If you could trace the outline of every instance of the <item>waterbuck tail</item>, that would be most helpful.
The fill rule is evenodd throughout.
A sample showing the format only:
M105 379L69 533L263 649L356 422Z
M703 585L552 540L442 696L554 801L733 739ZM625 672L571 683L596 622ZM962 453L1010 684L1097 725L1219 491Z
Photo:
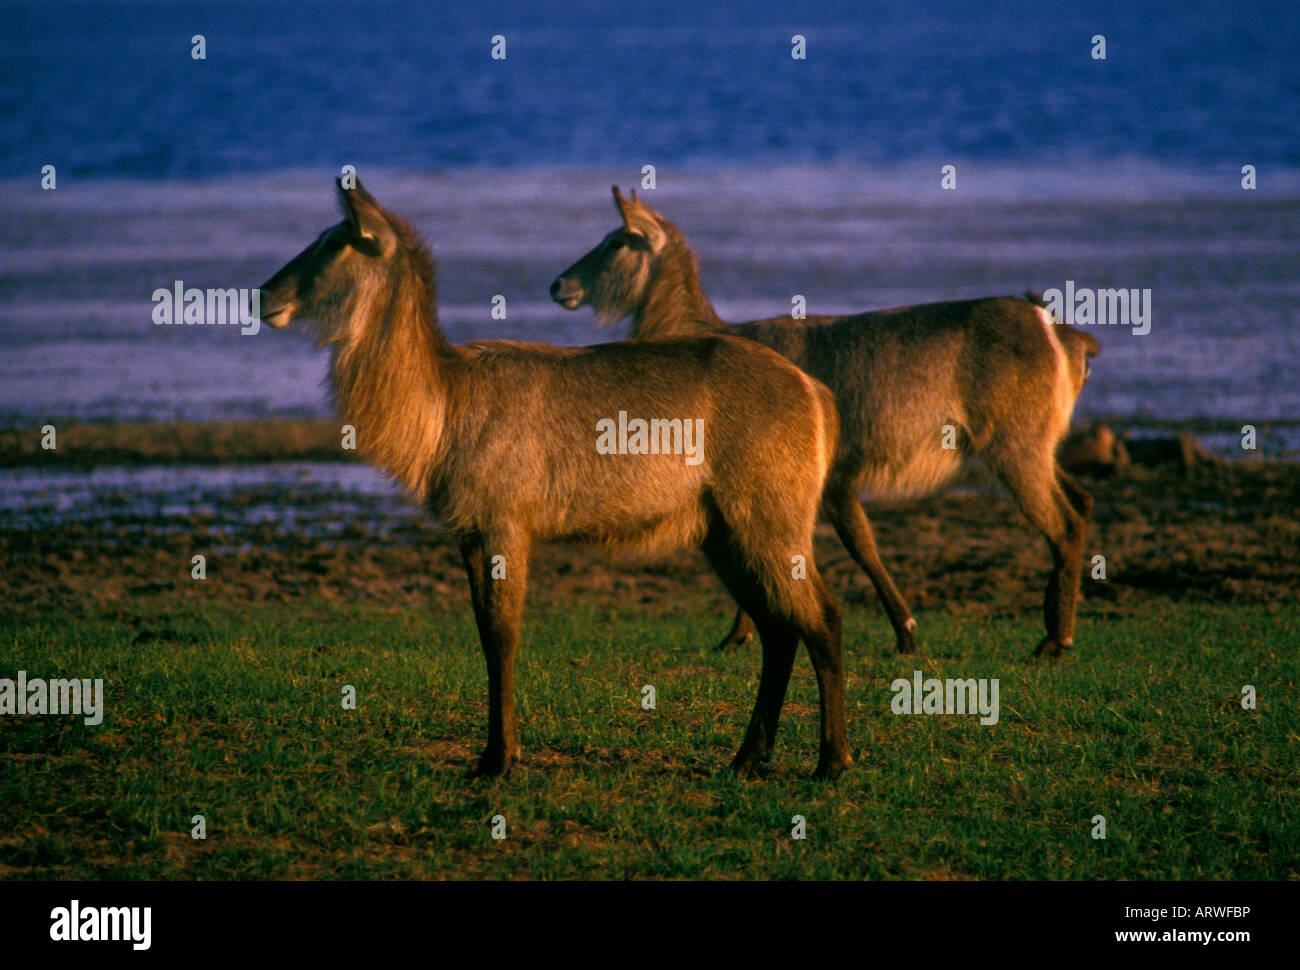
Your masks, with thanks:
M1100 348L1098 341L1090 334L1074 327L1064 327L1057 331L1067 349L1073 356L1081 356L1085 360L1097 357Z
M1057 334L1065 351L1071 375L1077 394L1091 373L1090 360L1099 354L1099 342L1090 334L1075 327L1062 326L1057 328Z

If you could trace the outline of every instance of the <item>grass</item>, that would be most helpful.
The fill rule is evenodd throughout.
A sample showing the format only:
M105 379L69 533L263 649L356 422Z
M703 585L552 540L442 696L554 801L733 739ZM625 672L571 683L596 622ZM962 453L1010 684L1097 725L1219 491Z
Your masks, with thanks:
M1137 618L1082 618L1081 648L1063 663L1028 663L1037 620L976 621L921 614L924 645L915 659L892 656L889 627L869 609L850 609L846 625L849 725L858 764L834 785L808 779L817 755L817 694L805 653L799 656L772 765L765 779L741 782L723 771L738 745L756 692L757 651L718 655L708 649L725 621L702 608L664 619L639 608L529 611L517 680L525 762L505 781L466 781L465 774L485 735L486 675L469 615L380 611L301 602L290 606L184 605L158 598L115 616L20 616L0 623L0 675L104 677L108 694L103 725L86 728L79 717L0 717L0 878L187 879L380 878L664 878L1295 879L1300 871L1298 812L1300 612L1164 604ZM999 678L1001 720L984 728L974 716L894 716L889 683L918 669L929 676ZM1257 688L1258 710L1241 709L1244 684ZM657 710L640 708L644 684L657 688ZM806 818L807 840L791 839L793 815ZM189 836L195 814L206 816L207 839ZM357 710L342 709L342 687L357 688ZM1106 840L1090 837L1095 814L1106 817ZM507 838L491 838L491 818L504 815Z

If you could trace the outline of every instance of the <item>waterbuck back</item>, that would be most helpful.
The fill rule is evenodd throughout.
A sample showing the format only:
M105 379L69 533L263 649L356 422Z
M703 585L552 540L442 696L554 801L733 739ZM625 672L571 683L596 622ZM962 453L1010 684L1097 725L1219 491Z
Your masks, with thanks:
M911 495L931 491L951 480L967 458L981 457L1008 487L1033 525L1046 536L1055 562L1045 601L1047 633L1037 651L1058 654L1073 643L1074 610L1090 497L1057 466L1055 456L1098 344L1089 334L1055 324L1038 300L1004 297L930 304L844 316L780 317L737 324L722 322L703 293L694 254L677 227L639 200L624 198L615 186L614 199L624 223L553 282L551 296L568 309L590 304L603 321L632 317L632 338L655 342L702 334L734 333L775 350L832 389L841 415L841 436L826 495L826 509L847 549L872 580L895 629L899 651L912 650L915 621L880 558L858 494ZM753 629L741 615L723 645L746 640Z
M385 210L360 186L340 191L346 219L328 230L263 286L263 319L277 329L302 316L332 348L331 383L342 418L356 427L359 451L417 495L457 538L465 564L489 674L489 732L476 772L497 775L509 769L519 751L512 678L531 547L547 539L581 540L644 556L700 546L740 606L752 614L766 646L759 700L733 767L744 773L769 754L795 647L804 639L824 696L819 774L834 775L851 763L843 714L839 610L813 565L811 532L839 433L832 393L777 354L749 341L726 335L569 348L502 340L451 346L438 326L433 297L433 263L424 245L405 222Z

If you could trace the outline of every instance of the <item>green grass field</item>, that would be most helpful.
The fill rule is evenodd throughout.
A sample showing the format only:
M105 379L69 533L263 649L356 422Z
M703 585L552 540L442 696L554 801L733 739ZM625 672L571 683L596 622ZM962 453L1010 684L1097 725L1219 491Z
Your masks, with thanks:
M816 759L817 695L806 653L800 653L770 771L761 780L739 781L724 771L741 740L758 682L757 650L720 655L709 650L725 620L702 606L668 618L645 610L529 610L517 682L525 760L505 781L466 781L466 771L485 737L486 675L469 611L397 613L316 605L192 607L145 599L117 616L22 616L0 625L0 677L102 676L108 685L104 722L88 728L78 716L0 717L0 878L248 879L287 878L667 878L1295 879L1300 873L1299 612L1157 604L1141 618L1081 617L1080 648L1063 662L1030 662L1039 620L974 621L921 613L922 650L915 658L892 656L892 633L873 609L849 609L845 629L849 724L857 765L833 785L808 779ZM999 678L1001 721L989 728L970 717L892 715L890 682L917 669L933 677ZM1240 689L1248 683L1258 691L1258 710L1242 710ZM641 687L656 687L657 710L641 710ZM206 816L207 840L191 839L191 817ZM357 689L357 710L342 709L345 684ZM806 818L806 840L790 837L794 815ZM1107 839L1091 838L1095 814L1106 819ZM495 815L506 818L506 839L491 838Z

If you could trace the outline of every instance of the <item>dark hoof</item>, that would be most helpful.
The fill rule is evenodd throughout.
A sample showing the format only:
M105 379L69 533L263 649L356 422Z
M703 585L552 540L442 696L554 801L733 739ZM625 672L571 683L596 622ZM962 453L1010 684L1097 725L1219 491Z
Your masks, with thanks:
M736 776L743 779L750 779L758 777L769 761L770 754L747 753L743 751L734 758L729 770Z
M1063 657L1067 649L1073 647L1073 642L1063 642L1051 637L1045 637L1037 644L1032 656L1039 659L1044 657L1053 659Z
M853 762L851 757L845 755L840 757L832 757L828 758L824 756L820 759L812 777L817 780L833 780L839 777Z
M484 753L480 758L478 762L467 774L467 778L471 780L500 778L506 776L514 765L514 758L507 759L500 755L491 755Z

